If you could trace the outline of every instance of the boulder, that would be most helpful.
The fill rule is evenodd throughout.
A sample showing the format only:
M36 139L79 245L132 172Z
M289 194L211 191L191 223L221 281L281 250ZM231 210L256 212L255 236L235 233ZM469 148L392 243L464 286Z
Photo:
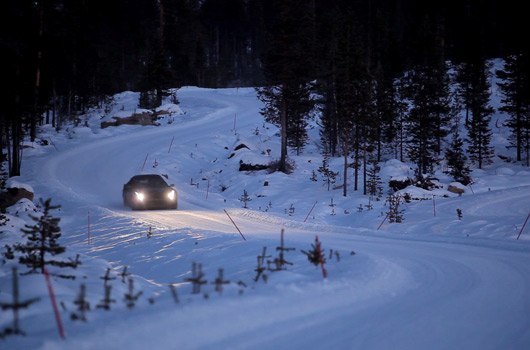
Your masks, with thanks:
M452 185L449 185L448 190L450 192L461 195L461 194L465 193L465 188L463 188L459 186L454 185L450 184Z
M4 191L0 192L0 207L3 211L7 208L17 203L20 199L25 198L33 202L34 197L34 193L31 192L24 188L11 187Z

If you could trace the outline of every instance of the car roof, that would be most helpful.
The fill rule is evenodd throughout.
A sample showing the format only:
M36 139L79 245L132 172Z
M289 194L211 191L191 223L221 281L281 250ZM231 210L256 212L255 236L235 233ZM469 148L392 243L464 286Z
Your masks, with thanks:
M155 174L143 174L139 175L136 175L131 178L131 179L138 179L163 179L161 175Z

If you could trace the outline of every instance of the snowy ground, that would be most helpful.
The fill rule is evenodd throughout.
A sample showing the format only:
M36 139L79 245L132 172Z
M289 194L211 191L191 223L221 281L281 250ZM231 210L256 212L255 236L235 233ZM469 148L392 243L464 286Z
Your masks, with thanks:
M260 105L252 89L209 90L190 87L179 89L180 109L171 105L173 114L162 119L159 127L124 126L99 129L102 114L94 113L86 118L90 127L71 128L58 133L46 126L42 137L52 144L44 147L36 143L24 150L23 177L10 180L33 189L36 195L63 207L51 214L61 217L62 244L68 246L64 258L81 255L82 266L62 272L76 275L76 280L52 279L67 338L60 338L43 275L19 276L21 301L40 296L41 300L20 312L20 328L28 335L0 338L1 349L282 349L526 349L530 344L530 226L515 240L530 209L530 169L498 159L483 171L473 171L475 182L461 197L446 191L452 180L440 171L437 175L443 188L432 192L410 191L424 199L406 204L403 224L383 222L386 211L383 201L372 203L375 209L358 211L359 205L368 205L368 198L350 188L348 197L342 197L342 189L328 191L317 171L318 181L309 180L321 164L317 128L311 131L311 141L303 155L295 158L295 173L238 172L239 162L266 164L279 154L278 129L265 123L258 112ZM166 174L179 192L179 210L132 211L122 205L121 188L131 176L140 172ZM34 206L26 201L9 209L9 221L0 237L1 246L19 241L20 231ZM286 271L264 271L268 279L255 281L258 257L267 246L268 261L277 257L281 229L285 230L285 247L294 249L285 253ZM17 262L5 259L0 269L0 303L12 302L11 269ZM300 250L310 251L318 234L326 259L327 279ZM85 285L91 307L86 322L71 319L81 284ZM134 308L127 308L123 299L128 287L119 275L126 267L134 281L134 292L143 292ZM103 298L105 268L112 268L112 297L116 300L109 311L95 307ZM383 181L412 172L406 164L391 160L381 164ZM201 264L208 283L202 286L200 294L192 294L191 271L193 262ZM114 108L118 114L136 108L136 93L119 94ZM506 129L494 129L497 151L505 155ZM11 310L0 312L0 327L13 327ZM213 282L223 268L225 284L222 292L216 292ZM246 210L240 200L245 189L251 198ZM180 300L176 304L168 285L173 284ZM335 159L331 166L341 170L342 159ZM225 208L240 229L241 235L224 212ZM463 217L459 220L455 209L462 209ZM249 147L236 150L241 143Z

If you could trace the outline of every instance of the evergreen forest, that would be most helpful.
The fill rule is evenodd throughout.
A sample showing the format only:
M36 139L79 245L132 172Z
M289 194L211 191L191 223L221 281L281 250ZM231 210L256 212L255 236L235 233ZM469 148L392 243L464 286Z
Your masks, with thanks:
M355 172L355 190L358 178L367 176L368 165L378 161L386 154L415 164L419 175L428 174L441 159L445 158L456 180L468 182L468 161L480 168L488 164L493 156L490 123L494 111L489 104L491 59L504 58L504 69L494 72L503 82L500 86L504 96L502 111L511 117L506 125L512 132L511 146L517 150L517 162L530 166L530 44L524 37L526 18L522 3L511 0L457 0L435 1L399 0L30 0L10 1L0 3L0 33L2 90L0 116L1 158L9 164L8 176L20 175L21 143L24 138L36 139L39 124L51 124L59 130L66 123L78 122L77 116L93 106L102 106L113 94L128 90L142 93L139 107L151 109L159 105L170 89L188 86L216 88L231 87L255 87L259 98L264 104L263 117L281 128L282 148L277 170L289 173L288 151L301 152L307 140L306 129L308 120L318 112L325 157L344 157L344 171Z

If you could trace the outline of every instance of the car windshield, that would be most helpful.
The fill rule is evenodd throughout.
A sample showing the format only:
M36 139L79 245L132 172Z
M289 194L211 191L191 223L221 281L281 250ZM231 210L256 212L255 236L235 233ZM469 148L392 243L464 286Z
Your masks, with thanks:
M159 177L153 176L146 176L144 177L139 177L134 179L134 182L140 184L151 186L167 186L167 185L163 179Z

